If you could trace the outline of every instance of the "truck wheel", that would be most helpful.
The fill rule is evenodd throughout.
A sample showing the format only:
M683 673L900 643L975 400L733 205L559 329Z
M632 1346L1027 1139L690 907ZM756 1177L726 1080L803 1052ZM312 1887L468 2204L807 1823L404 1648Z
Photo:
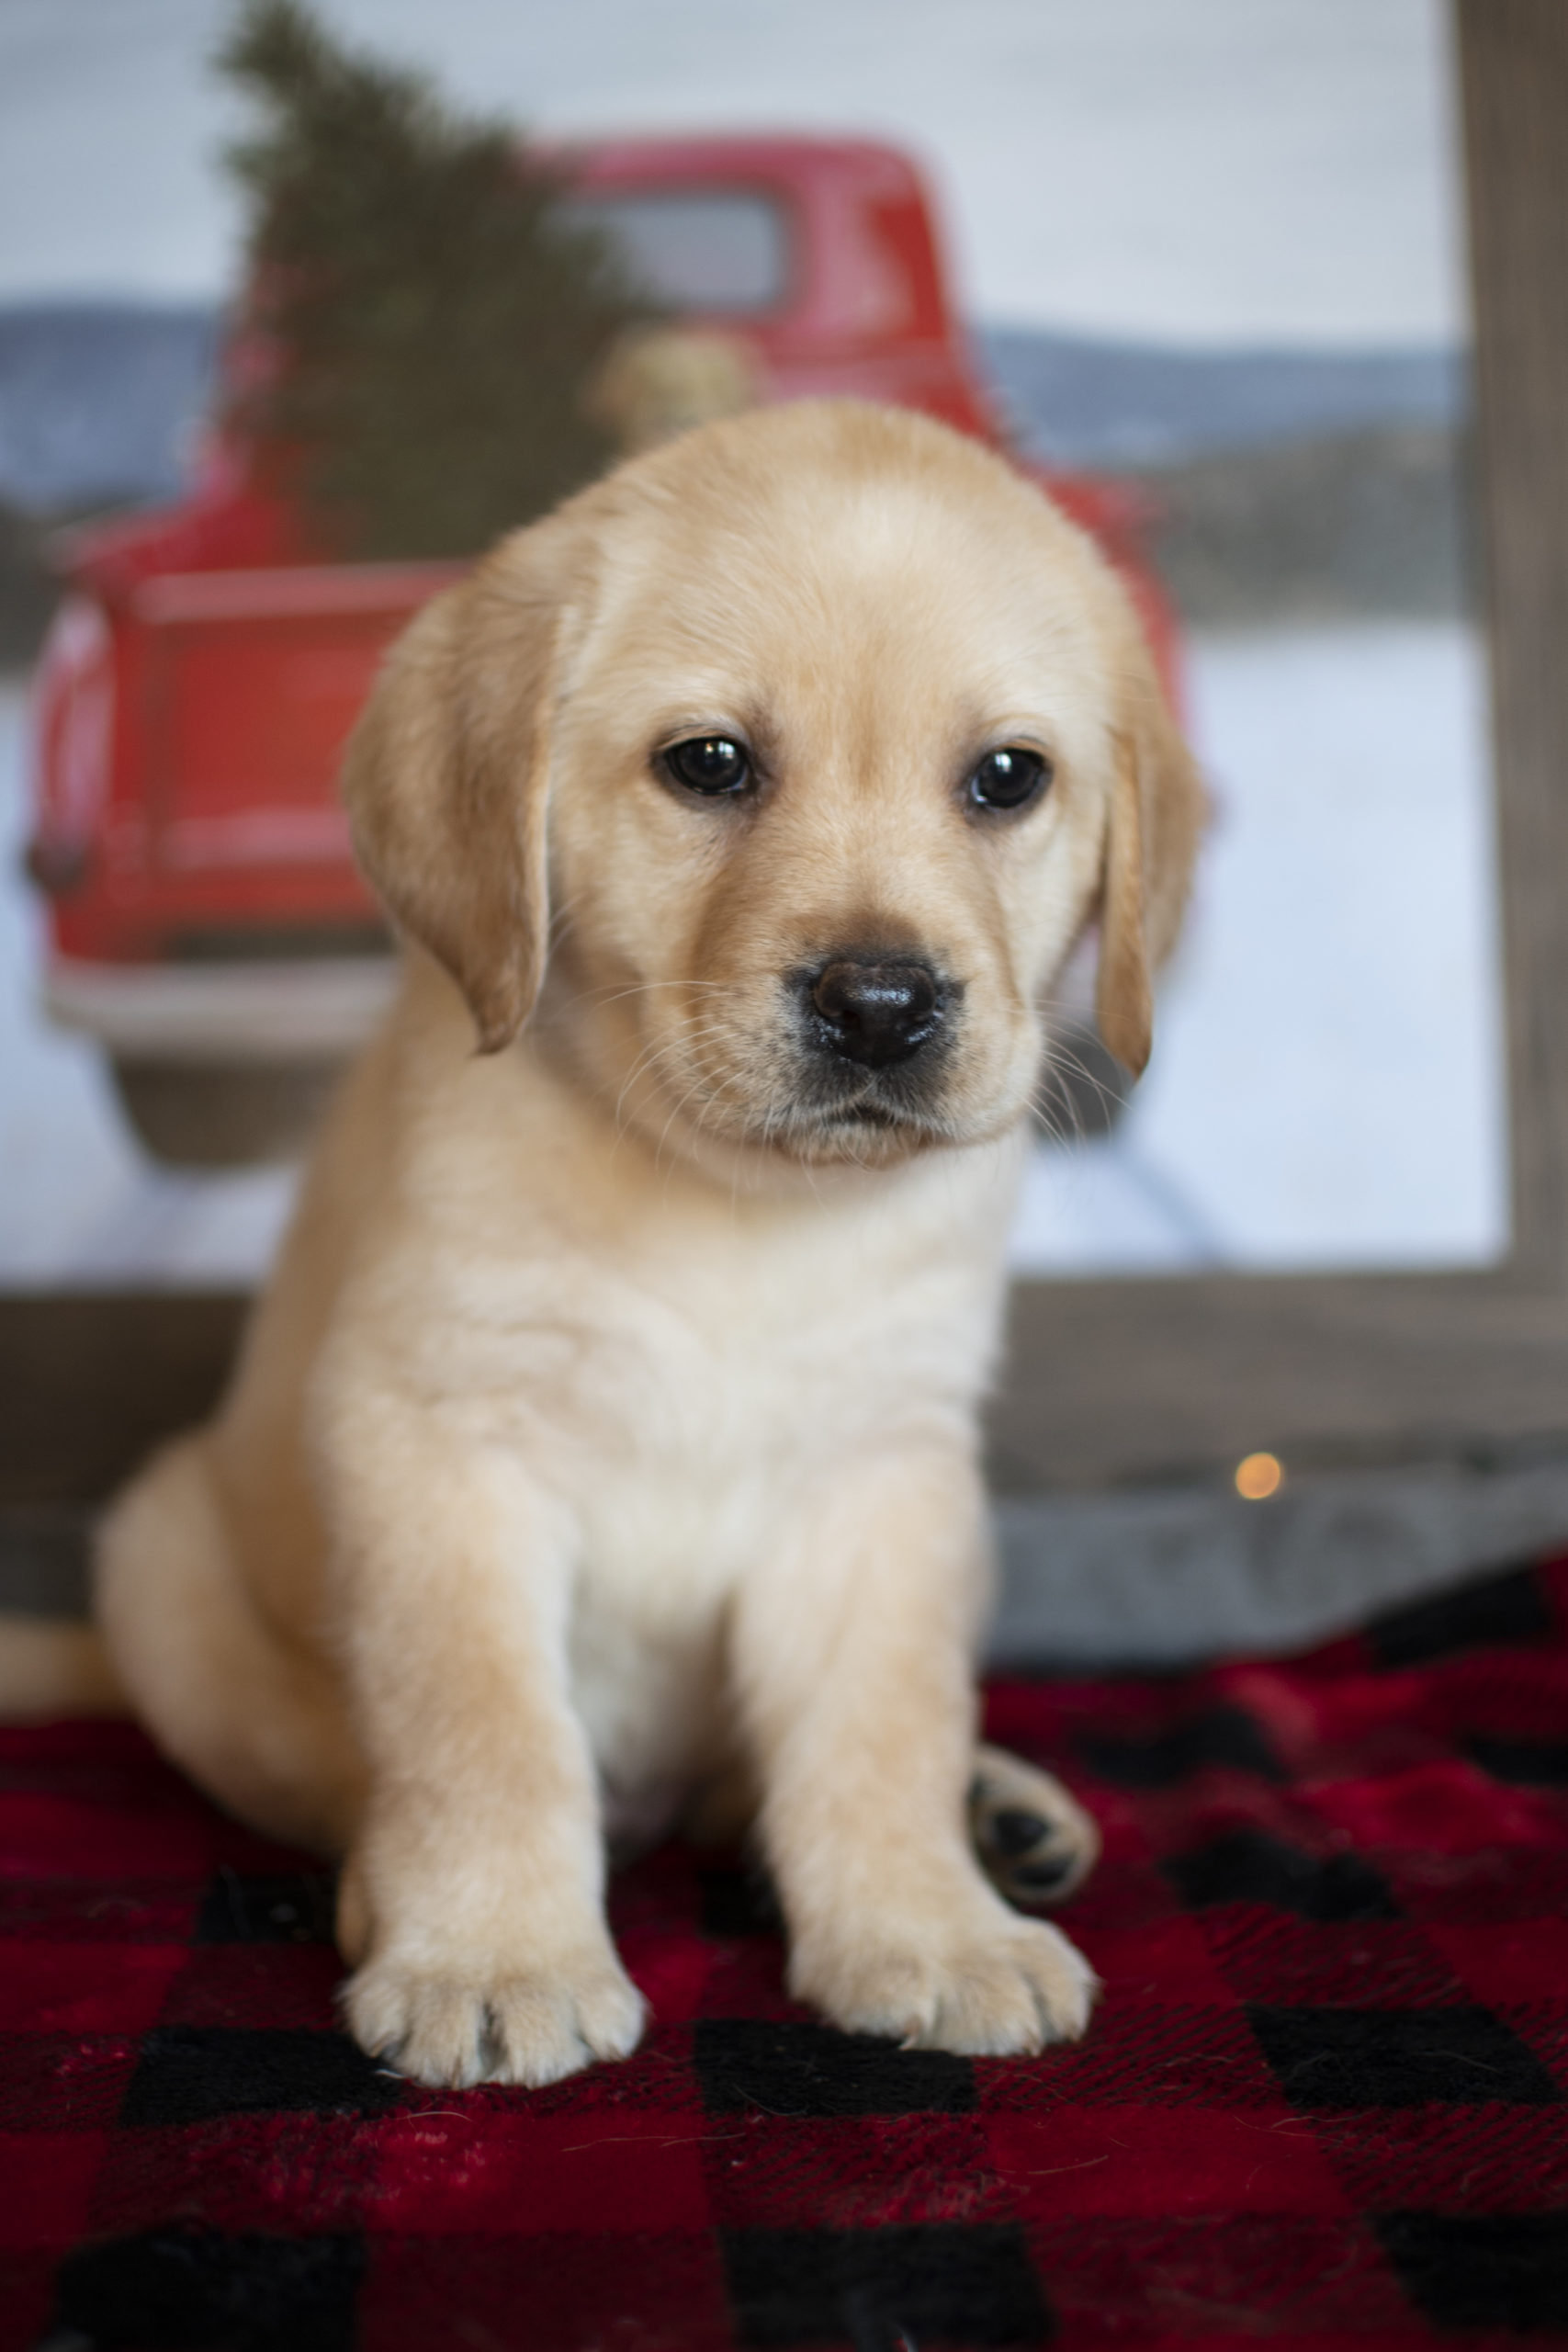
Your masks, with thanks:
M206 1063L139 1059L115 1056L110 1066L120 1103L140 1142L154 1159L169 1165L190 1168L234 1168L293 1159L305 1149L326 1105L343 1064L336 1060Z

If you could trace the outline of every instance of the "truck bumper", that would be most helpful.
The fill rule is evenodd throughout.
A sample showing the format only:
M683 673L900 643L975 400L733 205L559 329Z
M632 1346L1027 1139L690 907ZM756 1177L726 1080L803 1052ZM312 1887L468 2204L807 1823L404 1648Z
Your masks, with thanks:
M130 1061L203 1064L335 1061L351 1055L372 1035L396 991L400 966L391 955L291 963L237 963L137 967L58 961L46 975L43 1007L53 1022L93 1036L115 1057Z

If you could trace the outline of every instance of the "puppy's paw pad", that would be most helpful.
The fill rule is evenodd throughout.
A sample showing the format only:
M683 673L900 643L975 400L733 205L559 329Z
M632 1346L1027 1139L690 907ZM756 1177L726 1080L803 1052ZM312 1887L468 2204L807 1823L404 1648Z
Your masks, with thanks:
M1081 1885L1099 1857L1101 1839L1091 1815L1051 1776L998 1749L979 1749L968 1798L970 1833L976 1855L994 1886L1010 1902L1025 1908L1063 1901Z
M1099 1984L1084 1957L1054 1928L1003 1913L996 1923L956 1939L934 1928L897 1944L867 1943L830 1960L797 1954L791 1987L845 2030L882 2035L916 2047L975 2055L1032 2054L1055 2042L1077 2039L1087 2028Z
M597 2059L621 2059L637 2046L645 2019L644 2003L614 1958L595 1956L571 1964L529 1970L455 1965L450 1971L389 1957L369 1962L350 1980L343 1996L346 2021L359 2045L405 2075L434 2087L468 2087L486 2081L538 2088L581 2070Z

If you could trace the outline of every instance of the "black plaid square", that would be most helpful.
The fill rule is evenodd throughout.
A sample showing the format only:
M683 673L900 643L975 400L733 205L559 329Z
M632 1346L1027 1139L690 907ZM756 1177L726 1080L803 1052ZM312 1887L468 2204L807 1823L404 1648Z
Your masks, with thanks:
M724 2018L698 2022L694 2056L706 2109L716 2115L752 2107L771 2115L800 2118L965 2111L976 2104L972 2071L967 2060L941 2052L909 2051L870 2036L844 2035L814 2024Z
M1460 2329L1568 2333L1568 2211L1466 2216L1447 2212L1404 2211L1379 2216L1374 2226L1412 2301L1444 2333Z
M1196 1909L1228 1903L1258 1903L1279 1907L1315 1923L1396 1918L1397 1906L1381 1873L1356 1855L1346 1851L1318 1858L1260 1828L1237 1827L1190 1852L1171 1858L1165 1866L1184 1901Z
M740 2343L749 2347L847 2346L854 2352L900 2352L900 2346L1021 2347L1043 2346L1052 2333L1049 2313L1021 2233L1015 2227L934 2227L844 2232L726 2231L722 2242L728 2282Z
M1472 1734L1463 1744L1472 1760L1496 1780L1523 1787L1568 1789L1568 1741L1501 1736L1492 1734Z
M112 2347L114 2352L354 2352L355 2302L366 2257L357 2237L224 2234L177 2228L80 2247L64 2262L58 2283L54 2341L63 2346Z
M127 2126L194 2125L220 2116L282 2111L380 2113L396 2104L405 2089L401 2081L341 2033L170 2026L155 2028L145 2037L119 2119Z
M243 1873L225 1866L217 1872L206 1890L193 1939L199 1944L250 1943L333 1943L336 1879L332 1872Z
M1248 1773L1277 1783L1286 1778L1279 1758L1260 1725L1247 1710L1223 1703L1186 1716L1158 1729L1141 1735L1083 1734L1077 1744L1084 1759L1099 1777L1116 1786L1138 1791L1169 1788L1202 1770L1219 1769Z
M1472 2105L1495 2102L1533 2106L1555 2103L1562 2095L1535 2054L1505 2024L1483 2008L1471 2006L1400 2010L1313 2007L1285 2008L1253 2004L1247 2013L1290 2104L1303 2111L1384 2107L1404 2108L1432 2103Z
M1379 1617L1368 1627L1366 1640L1376 1663L1386 1669L1408 1669L1487 1645L1538 1641L1553 1631L1554 1615L1540 1578L1532 1568L1521 1566Z

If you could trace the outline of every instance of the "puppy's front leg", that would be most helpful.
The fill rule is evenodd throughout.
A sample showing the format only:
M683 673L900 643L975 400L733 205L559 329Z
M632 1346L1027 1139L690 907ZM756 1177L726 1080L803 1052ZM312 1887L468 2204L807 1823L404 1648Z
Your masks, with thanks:
M619 1965L604 1917L604 1860L592 1757L570 1701L565 1661L571 1531L513 1456L445 1422L437 1410L378 1402L337 1419L329 1464L345 1664L369 1777L366 1812L345 1872L339 1937L357 1968L345 1991L346 2019L361 2045L426 2084L464 2086L486 2079L536 2086L636 2046L643 2005Z
M970 1657L983 1583L982 1496L967 1453L939 1443L893 1451L842 1473L797 1517L785 1544L749 1579L737 1611L735 1660L743 1717L757 1751L764 1790L760 1826L791 1934L791 1988L842 2027L960 2052L1027 2052L1085 2030L1096 1983L1085 1961L1056 1929L1013 1914L987 1883L971 1850L964 1812L975 1735Z

